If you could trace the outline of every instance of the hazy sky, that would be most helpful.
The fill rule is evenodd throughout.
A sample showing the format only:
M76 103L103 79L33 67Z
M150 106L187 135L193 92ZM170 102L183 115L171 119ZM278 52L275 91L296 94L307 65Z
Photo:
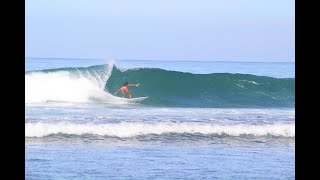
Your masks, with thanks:
M295 0L26 0L26 24L25 28L26 40L26 57L86 58L109 59L134 59L157 60L188 60L239 61L294 61L295 41Z

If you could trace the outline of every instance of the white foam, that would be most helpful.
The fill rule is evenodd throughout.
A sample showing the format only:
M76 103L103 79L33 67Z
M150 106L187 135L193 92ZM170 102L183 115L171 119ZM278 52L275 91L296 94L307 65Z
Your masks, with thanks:
M92 71L78 71L77 75L73 74L68 71L44 72L35 72L29 73L25 75L25 103L29 104L32 103L40 103L53 101L58 102L88 102L97 101L115 104L125 104L129 102L116 97L104 91L104 87L106 82L111 75L113 64L111 61L107 67L104 72L100 72L100 73Z
M81 102L86 102L91 94L101 94L102 90L98 86L88 79L84 77L78 78L72 78L69 72L65 71L58 72L48 73L37 72L25 75L25 83L26 81L25 90L25 103L42 102L50 101Z
M256 81L244 80L239 80L242 81L253 84L258 85L261 83L254 82Z
M52 124L40 123L26 123L25 128L25 137L43 137L51 134L55 134L59 133L80 135L85 134L92 134L104 136L128 137L132 137L141 135L156 134L158 135L166 133L188 133L195 134L193 133L208 134L219 134L217 135L226 134L232 136L249 135L260 136L264 136L268 135L290 137L295 137L295 124L279 124L257 125L220 125L189 123L160 123L156 124L140 123L132 123L124 122L126 123L112 124L83 124L61 123Z

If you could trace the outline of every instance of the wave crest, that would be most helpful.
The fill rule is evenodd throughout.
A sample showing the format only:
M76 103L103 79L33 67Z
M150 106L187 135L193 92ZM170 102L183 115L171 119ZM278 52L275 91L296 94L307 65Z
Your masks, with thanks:
M254 125L212 125L208 124L186 123L160 123L156 124L138 123L132 123L124 122L126 123L112 124L83 124L61 123L52 124L40 123L26 123L25 128L25 137L42 137L57 133L77 135L90 134L104 136L110 136L124 138L154 134L158 135L170 133L175 133L182 134L186 133L191 134L201 134L208 135L213 134L218 135L241 136L241 135L264 136L272 135L270 136L295 137L295 124L276 124Z

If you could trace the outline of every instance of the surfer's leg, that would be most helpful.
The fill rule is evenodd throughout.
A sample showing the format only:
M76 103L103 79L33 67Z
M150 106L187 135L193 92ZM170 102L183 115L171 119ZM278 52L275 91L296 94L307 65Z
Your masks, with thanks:
M124 91L121 91L122 95L122 99L123 97L124 99L125 95Z
M129 97L131 100L131 94L129 90L125 90Z

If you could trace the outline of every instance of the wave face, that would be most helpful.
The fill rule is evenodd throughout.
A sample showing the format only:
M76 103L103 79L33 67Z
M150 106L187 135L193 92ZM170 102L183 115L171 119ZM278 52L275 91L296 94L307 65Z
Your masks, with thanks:
M176 107L294 107L295 97L294 78L276 78L243 74L218 73L208 74L195 74L164 70L155 68L143 68L123 70L112 65L105 65L93 66L85 68L66 68L26 72L25 76L26 82L26 103L39 103L51 101L72 102L100 102L114 104L119 104L128 103L112 95L125 81L132 83L140 83L140 87L130 87L133 97L148 96L149 98L140 103L146 105Z
M172 71L168 71L160 69L153 68L131 69L122 71L116 67L114 67L111 75L107 82L106 87L107 91L115 92L124 81L131 83L140 83L141 87L131 87L132 95L136 97L143 96L149 96L149 98L143 102L145 104L163 106L196 107L293 107L295 99L294 79L290 78L276 78L243 74L218 73L208 74L195 74Z
M240 136L244 135L255 136L266 136L289 137L295 137L295 124L276 124L254 125L246 125L242 124L238 125L215 125L196 123L159 123L155 124L141 123L131 123L127 122L116 124L75 124L62 122L64 123L47 124L49 123L26 123L26 137L45 137L54 134L85 135L89 134L94 135L107 136L125 138L140 136L174 134L187 134L190 136L205 135L228 136Z

